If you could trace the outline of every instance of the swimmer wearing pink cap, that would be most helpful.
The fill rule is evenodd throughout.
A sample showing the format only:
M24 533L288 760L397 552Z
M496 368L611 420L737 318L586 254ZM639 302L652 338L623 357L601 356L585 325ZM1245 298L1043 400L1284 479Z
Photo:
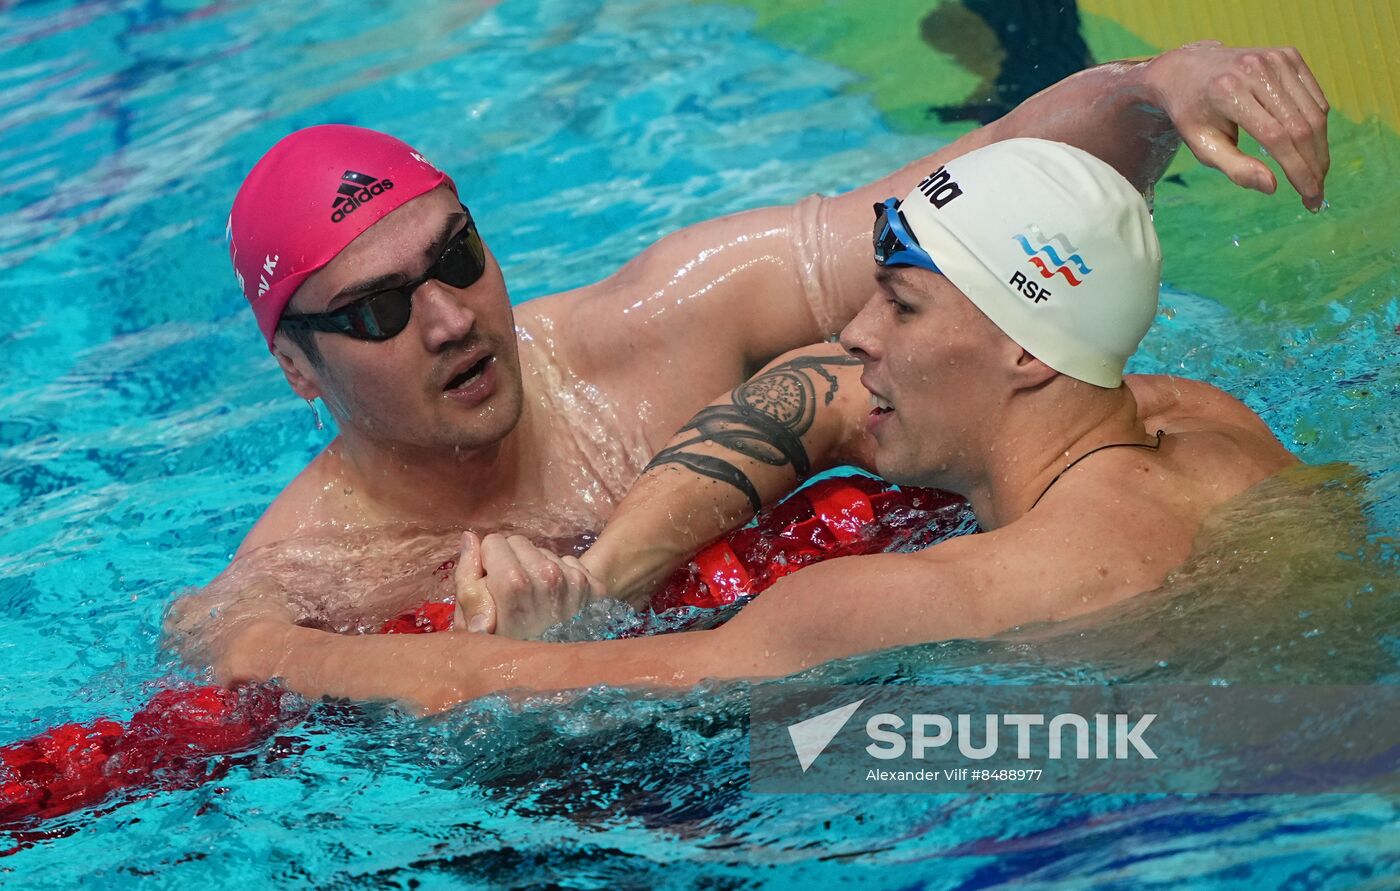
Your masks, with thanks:
M302 399L324 401L340 433L286 488L243 541L237 561L184 612L215 664L229 654L238 620L339 622L376 602L394 615L436 587L451 595L451 580L405 583L405 562L452 549L445 537L438 551L424 544L422 531L508 530L537 539L576 539L599 530L658 449L708 401L787 351L831 337L855 316L875 289L869 243L871 204L910 191L925 173L971 150L1010 137L1042 137L1078 146L1110 164L1141 190L1159 175L1170 155L1160 148L1183 134L1197 156L1243 185L1272 191L1273 173L1220 137L1238 127L1260 136L1310 207L1320 203L1326 153L1273 139L1279 118L1301 111L1241 101L1271 88L1242 75L1258 69L1259 52L1198 44L1143 63L1115 63L1080 73L1032 98L1007 116L853 193L714 219L667 236L613 275L593 285L512 307L500 269L452 179L407 145L382 133L346 126L315 127L289 135L256 164L235 199L229 222L230 251L240 288L290 385ZM525 539L499 538L486 556L574 584L587 578L578 560L540 556ZM1316 86L1295 53L1280 62L1299 85L1268 94L1298 102ZM315 539L328 552L281 544ZM400 603L384 600L390 590L412 590ZM309 587L338 589L330 604ZM355 586L344 582L350 560L358 567ZM832 357L833 368L855 361Z
M271 349L277 325L293 295L307 278L335 258L350 243L393 210L443 184L456 193L452 180L409 146L388 135L363 128L343 125L323 125L300 130L277 143L248 174L235 200L229 220L227 234L235 276Z

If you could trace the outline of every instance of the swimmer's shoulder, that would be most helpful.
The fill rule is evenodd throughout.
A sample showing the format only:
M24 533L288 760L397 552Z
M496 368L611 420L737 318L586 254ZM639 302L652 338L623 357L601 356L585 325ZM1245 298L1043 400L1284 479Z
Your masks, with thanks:
M1183 420L1189 419L1239 423L1252 422L1262 423L1258 416L1242 402L1219 388L1205 382L1175 375L1128 375L1124 377L1138 405L1140 414L1146 419L1162 416Z
M1205 382L1172 375L1129 375L1125 379L1133 394L1145 426L1150 432L1163 428L1169 433L1213 433L1228 436L1272 452L1289 454L1260 416L1240 400L1221 389Z
M314 459L279 493L245 537L234 557L240 556L265 546L293 539L353 513L353 506L343 503L355 496L341 492L339 498L327 498L328 487L333 487L338 475L335 469L336 459L329 446Z
M619 283L615 276L600 282L563 292L531 299L517 306L515 310L517 328L522 336L534 337L549 353L555 362L574 375L591 379L604 378L611 372L630 369L636 364L638 352L648 344L637 313L618 312L614 306Z
M1159 465L1161 473L1144 476L1142 486L1164 511L1179 511L1195 526L1210 511L1268 478L1300 463L1297 457L1287 450L1259 415L1235 397L1208 383L1179 376L1130 376L1127 381L1138 403L1139 413L1147 432L1166 431L1162 451L1144 462ZM1155 478L1161 485L1151 485Z

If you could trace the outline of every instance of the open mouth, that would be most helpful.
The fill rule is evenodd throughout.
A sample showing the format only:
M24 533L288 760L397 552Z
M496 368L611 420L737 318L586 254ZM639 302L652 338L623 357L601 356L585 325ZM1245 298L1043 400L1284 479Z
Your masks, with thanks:
M460 389L470 385L484 373L495 357L488 355L482 358L449 380L443 389L447 391Z
M872 407L872 414L877 415L882 415L894 412L894 407L890 402L872 393L870 399Z

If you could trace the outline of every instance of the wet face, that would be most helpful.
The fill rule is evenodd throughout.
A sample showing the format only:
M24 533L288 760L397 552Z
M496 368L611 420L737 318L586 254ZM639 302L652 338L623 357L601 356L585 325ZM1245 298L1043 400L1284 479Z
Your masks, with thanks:
M471 449L491 445L509 434L519 419L523 399L521 375L512 309L500 270L488 250L483 277L464 289L432 279L414 290L408 327L386 341L370 342L330 332L312 333L322 358L314 366L283 332L278 334L274 347L298 395L324 398L347 436L359 436L384 445ZM405 204L375 224L300 287L286 313L320 313L337 309L369 293L419 278L436 261L448 239L466 225L461 208L451 189L442 186Z
M985 420L1003 408L1011 392L1006 383L1006 367L1021 351L946 278L920 268L882 268L878 275L879 289L841 334L842 345L865 364L862 382L872 395L872 408L866 424L877 444L876 461L880 474L897 483L956 488L967 479L963 472L988 445L982 442L988 426Z

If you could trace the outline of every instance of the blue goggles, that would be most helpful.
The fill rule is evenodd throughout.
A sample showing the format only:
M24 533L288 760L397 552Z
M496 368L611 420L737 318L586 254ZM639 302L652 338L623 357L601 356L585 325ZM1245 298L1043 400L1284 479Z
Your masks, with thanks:
M873 244L876 263L880 266L911 266L925 269L941 275L941 271L927 252L921 247L909 228L899 208L899 199L890 198L873 206L876 215L873 232Z

